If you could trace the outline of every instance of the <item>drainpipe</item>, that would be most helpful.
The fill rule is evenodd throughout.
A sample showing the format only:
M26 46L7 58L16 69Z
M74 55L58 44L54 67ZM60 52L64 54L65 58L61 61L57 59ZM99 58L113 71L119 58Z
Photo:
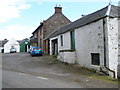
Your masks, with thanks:
M106 36L105 33L106 35L105 28L105 20L103 18L103 35L104 47L104 65L106 68Z
M106 65L106 38L105 25L105 19L103 19L103 34L104 46L104 68L108 70L108 71L113 73L113 78L115 78L115 71L109 69Z

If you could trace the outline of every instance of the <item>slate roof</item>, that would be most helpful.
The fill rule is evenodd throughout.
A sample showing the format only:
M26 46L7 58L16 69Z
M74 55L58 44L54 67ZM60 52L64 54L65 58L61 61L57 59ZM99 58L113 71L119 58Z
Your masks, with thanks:
M35 31L32 32L32 34L36 33L43 25L44 23L50 21L52 24L54 21L55 20L52 20L56 18L58 22L58 18L59 20L64 19L63 21L68 20L66 21L71 22L62 12L60 13L55 13L47 19L40 23L40 24ZM60 22L59 23L60 25ZM55 25L54 24L54 26L55 26Z
M9 41L6 39L1 41L0 42L0 47L4 47L4 45Z
M33 42L36 43L38 42L38 38L32 37L31 36L30 41L32 44Z
M17 40L18 43L21 44L25 42L29 42L31 41L27 38L26 38L22 40Z
M112 17L120 17L120 13L117 12L120 12L120 7L112 5L109 5L105 7L104 8L99 10L95 12L85 16L71 23L64 26L59 29L58 29L54 32L51 34L46 38L44 39L48 39L56 36L64 33L75 29L79 27L83 26L96 21L107 16ZM108 12L108 16L107 14Z

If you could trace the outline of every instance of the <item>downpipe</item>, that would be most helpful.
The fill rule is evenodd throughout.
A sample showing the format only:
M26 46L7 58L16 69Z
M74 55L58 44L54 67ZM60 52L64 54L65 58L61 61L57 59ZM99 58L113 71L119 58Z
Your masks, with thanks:
M113 74L113 78L115 78L115 71L112 70L107 67L106 62L106 34L105 23L105 19L103 19L103 35L104 47L104 66L100 67L100 71L106 74L107 75L109 75L109 73L110 72L114 73ZM105 70L104 71L104 69L105 69ZM108 72L108 71L109 71L109 72Z
M103 67L100 67L100 71L106 74L107 75L109 75L109 72L113 73L113 78L115 78L116 74L115 75L115 71L112 70L105 66L101 66Z

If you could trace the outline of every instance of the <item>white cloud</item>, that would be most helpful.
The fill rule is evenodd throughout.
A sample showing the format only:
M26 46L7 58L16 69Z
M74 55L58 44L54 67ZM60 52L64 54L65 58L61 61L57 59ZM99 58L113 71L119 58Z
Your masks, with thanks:
M29 26L29 27L17 24L15 25L11 25L8 23L5 22L9 21L11 19L15 18L19 18L21 16L22 10L27 9L28 9L32 6L28 4L27 4L26 0L6 0L8 1L4 0L0 0L0 24L5 23L5 25L3 27L1 24L0 33L0 40L5 39L5 38L9 39L13 37L19 40L19 39L23 39L27 37L29 38L31 35L31 33L34 29L33 28Z
M13 37L18 40L24 39L25 38L29 38L30 37L32 32L33 32L34 28L35 27L28 27L20 25L16 25L18 24L14 25L11 25L3 27L0 32L0 40L2 40L6 38L9 39Z
M25 0L10 0L4 1L6 0L0 0L0 23L2 23L6 22L11 19L13 18L17 18L20 17L21 10L27 9L31 7L28 3L27 5Z

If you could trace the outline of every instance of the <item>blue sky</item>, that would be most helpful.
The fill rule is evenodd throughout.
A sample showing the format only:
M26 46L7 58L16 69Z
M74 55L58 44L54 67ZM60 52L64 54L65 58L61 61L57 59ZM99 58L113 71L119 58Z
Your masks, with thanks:
M108 5L109 4L109 0L101 0L91 1L89 0L89 3L87 0L81 1L70 1L68 0L67 2L63 1L58 1L60 2L54 1L50 1L52 2L47 1L43 1L43 2L39 0L8 0L8 2L5 2L5 0L0 0L1 1L0 6L0 10L1 14L0 15L0 31L1 35L0 36L0 40L2 40L6 38L9 40L9 39L14 37L15 39L20 40L25 38L29 38L30 37L32 32L37 28L41 21L45 20L50 17L50 16L54 14L54 7L55 7L57 3L57 5L61 5L63 14L68 17L71 21L74 21L80 18L82 14L86 15L94 12ZM111 2L114 5L118 5L118 0L115 0Z

